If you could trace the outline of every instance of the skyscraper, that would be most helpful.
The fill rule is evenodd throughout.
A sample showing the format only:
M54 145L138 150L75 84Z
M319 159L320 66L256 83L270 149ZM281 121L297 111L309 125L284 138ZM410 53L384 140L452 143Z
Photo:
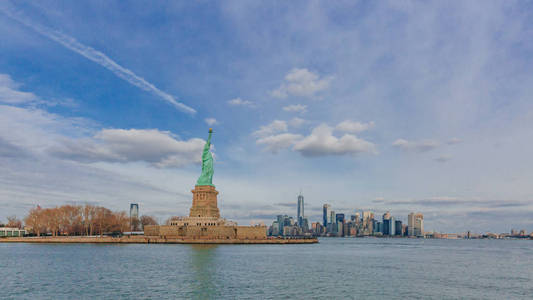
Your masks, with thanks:
M399 236L403 236L404 234L403 235L402 221L400 220L396 220L395 223L395 235Z
M372 234L373 231L374 215L372 212L368 211L363 211L363 225L362 223L363 230L363 234L367 235Z
M344 223L345 219L345 214L341 213L337 213L336 216L336 223Z
M394 236L396 232L395 225L395 218L392 216L391 216L388 221L388 235L390 236Z
M139 205L136 203L131 203L130 206L130 218L138 218L139 214Z
M423 215L422 213L418 213L416 214L415 215L415 235L419 236L423 236L424 234L423 219Z
M139 205L136 203L131 203L130 206L130 230L133 231L140 229L138 227L137 229L139 220L138 221L139 215Z
M411 236L422 236L424 235L423 222L423 214L421 213L416 213L416 214L412 212L408 216L408 235Z
M331 223L331 205L327 204L324 204L323 207L323 226L326 227L327 227L328 224Z
M408 216L408 236L411 236L409 237L415 236L414 231L414 227L415 219L414 217L415 215L412 211Z
M383 214L382 224L382 228L381 233L382 231L383 235L391 235L391 230L390 232L391 224L391 216L389 212L385 212L387 213Z
M297 218L298 226L301 228L303 228L304 210L304 198L302 194L300 193L298 196Z

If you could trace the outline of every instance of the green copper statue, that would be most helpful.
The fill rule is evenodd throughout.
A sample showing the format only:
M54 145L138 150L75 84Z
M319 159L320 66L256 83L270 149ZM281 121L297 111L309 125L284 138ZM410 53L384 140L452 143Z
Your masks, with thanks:
M208 139L204 147L202 155L202 172L196 183L197 186L209 185L215 187L212 183L212 179L214 171L213 166L213 159L212 155L210 151L212 131L210 127Z

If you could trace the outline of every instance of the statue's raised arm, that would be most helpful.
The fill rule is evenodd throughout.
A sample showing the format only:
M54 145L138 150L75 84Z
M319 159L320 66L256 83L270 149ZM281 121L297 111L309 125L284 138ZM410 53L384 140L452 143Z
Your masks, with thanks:
M212 155L210 151L212 131L211 127L209 130L209 135L206 143L203 150L202 157L202 172L200 176L197 181L196 185L200 186L205 185L214 186L212 183L212 179L214 171L213 166L213 159Z

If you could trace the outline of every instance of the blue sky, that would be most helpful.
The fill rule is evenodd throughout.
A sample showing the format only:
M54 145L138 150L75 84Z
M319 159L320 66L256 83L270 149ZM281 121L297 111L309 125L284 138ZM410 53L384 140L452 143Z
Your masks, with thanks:
M0 7L0 187L0 220L12 214L23 216L32 205L52 206L67 203L95 203L115 209L127 209L130 202L139 202L142 213L153 214L163 221L170 215L186 215L191 202L191 190L200 172L199 159L208 127L214 127L215 184L220 192L219 205L224 216L244 224L261 221L268 223L279 213L295 215L297 193L302 188L311 222L320 220L321 204L330 203L335 211L352 214L357 210L371 210L379 215L387 211L403 221L411 210L425 213L425 229L452 232L469 230L506 232L513 228L533 231L533 158L533 71L532 7L525 2L505 1L467 2L356 2L275 1L268 3L249 1L115 2L111 1L41 2L1 2Z

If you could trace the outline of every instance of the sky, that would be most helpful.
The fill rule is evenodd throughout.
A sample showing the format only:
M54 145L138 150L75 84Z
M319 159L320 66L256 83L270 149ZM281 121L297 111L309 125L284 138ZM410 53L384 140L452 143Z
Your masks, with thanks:
M13 215L23 218L31 207L89 203L126 211L131 203L139 203L141 214L153 215L161 222L174 215L188 215L195 183L201 171L201 153L209 128L213 127L212 151L215 157L214 176L222 216L245 225L261 222L270 224L277 214L296 215L297 194L301 191L305 198L305 213L311 222L321 221L322 204L329 203L335 211L349 215L371 209L379 220L385 211L406 223L408 212L423 212L425 231L454 232L509 232L511 228L533 230L533 4L521 1L269 1L165 1L143 2L101 1L1 1L0 12L0 222Z

